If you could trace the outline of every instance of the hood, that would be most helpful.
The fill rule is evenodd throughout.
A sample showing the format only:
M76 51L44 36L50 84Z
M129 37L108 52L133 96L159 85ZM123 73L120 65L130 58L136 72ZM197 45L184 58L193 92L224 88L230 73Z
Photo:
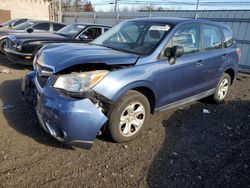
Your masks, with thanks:
M14 33L23 33L27 31L23 30L19 30L9 29L2 27L4 28L0 28L0 38L2 36L6 36L6 35Z
M65 36L60 35L51 33L28 33L24 32L26 33L20 33L14 34L15 39L30 39L34 40L32 39L39 40L54 39L65 39Z
M84 44L80 43L76 44L70 43L64 43L62 44L54 44L48 45L40 51L39 58L38 56L38 61L44 64L44 65L52 68L54 73L58 72L65 69L75 65L94 63L100 63L108 65L130 65L135 64L140 55L131 54L111 49L106 47L88 44Z

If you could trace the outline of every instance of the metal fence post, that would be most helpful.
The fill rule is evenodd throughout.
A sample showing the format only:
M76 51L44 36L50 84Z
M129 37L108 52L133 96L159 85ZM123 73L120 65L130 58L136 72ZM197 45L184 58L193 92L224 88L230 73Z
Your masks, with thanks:
M195 15L195 19L198 19L198 14L199 4L199 0L197 0L196 8Z
M76 23L77 21L77 14L75 14L74 22Z
M119 11L117 14L116 23L119 23L119 17L120 19Z
M93 23L96 23L96 13L95 11L93 16L94 20Z

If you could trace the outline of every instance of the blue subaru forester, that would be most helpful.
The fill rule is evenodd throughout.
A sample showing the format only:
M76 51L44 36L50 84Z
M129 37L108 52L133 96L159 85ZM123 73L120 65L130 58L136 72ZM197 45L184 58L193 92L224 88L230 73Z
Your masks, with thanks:
M126 21L117 25L89 44L51 44L43 47L34 59L34 71L28 72L23 80L22 87L23 94L26 99L33 102L39 120L43 128L55 138L68 145L90 148L99 132L106 130L115 142L124 142L132 140L140 134L147 126L149 114L179 106L206 97L217 103L223 102L231 85L237 74L240 50L237 46L230 28L220 23L203 20L164 18L145 18Z

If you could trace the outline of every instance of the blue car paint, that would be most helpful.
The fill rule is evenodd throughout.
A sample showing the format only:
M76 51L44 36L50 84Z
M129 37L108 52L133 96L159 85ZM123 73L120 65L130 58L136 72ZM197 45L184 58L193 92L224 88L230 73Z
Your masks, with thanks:
M108 65L117 64L124 65L128 64L132 64L136 62L139 56L137 55L121 52L104 47L95 45L79 44L75 44L65 43L63 44L51 44L42 51L39 57L39 61L45 64L45 66L52 67L55 73L65 69L70 66L86 64L87 63L103 63ZM55 57L55 51L60 51L61 55Z
M36 75L35 71L29 71L31 72L27 72L22 81L22 92L25 92L26 87L30 89L35 89L35 84L34 80Z
M148 63L145 64L139 63L147 61L147 57L139 59L136 66L110 72L102 81L93 88L93 90L103 95L111 100L115 101L126 92L131 89L139 87L145 87L150 89L154 93L155 99L155 107L156 109L169 103L183 99L211 89L214 89L219 80L221 75L225 70L232 69L237 75L237 66L238 58L235 50L232 50L232 54L229 60L222 62L221 57L225 52L222 50L217 51L213 51L196 54L185 55L177 59L176 64L171 65L165 60ZM204 61L202 66L195 64L200 60ZM107 85L112 85L112 87L107 87Z
M43 48L38 55L38 62L47 67L51 68L55 74L67 68L77 65L82 65L91 63L111 65L129 65L125 67L111 71L104 79L95 86L92 90L106 98L114 102L129 90L143 87L148 89L152 92L155 99L155 104L154 109L158 109L166 105L195 95L204 92L213 90L218 82L222 73L229 69L234 71L235 76L237 73L237 68L238 58L235 45L228 49L213 50L194 54L189 54L179 57L174 65L170 65L166 60L159 60L158 57L163 47L178 28L187 23L211 23L203 20L194 21L192 20L184 20L173 24L173 28L152 53L146 56L132 54L118 51L108 48L94 45L80 44L55 44L49 45ZM59 91L52 87L54 78L53 76L43 89L38 89L38 95L42 95L38 98L38 102L41 106L38 112L42 117L42 119L53 123L54 128L58 127L69 131L69 136L65 143L69 143L75 140L86 142L93 142L97 133L107 120L107 117L95 107L91 101L87 99L75 99L65 96ZM32 77L29 73L25 77ZM224 58L225 53L228 55Z
M162 49L174 33L183 25L189 23L211 24L211 22L204 20L199 20L195 21L191 20L187 20L176 25L169 33L153 53L148 56L139 58L136 64L138 66L130 68L118 70L118 72L114 71L107 76L96 86L93 89L111 100L115 101L129 90L140 86L149 88L154 94L156 100L155 103L155 109L175 101L181 100L189 96L195 95L199 93L214 89L219 80L222 73L229 69L233 70L235 75L238 73L238 62L239 58L236 52L236 45L234 45L228 49L220 49L202 52L195 54L187 54L179 57L174 65L170 65L166 60L158 61L157 58ZM104 86L109 83L113 83L112 85L115 89L106 87ZM222 60L222 56L226 53L228 54L226 60ZM199 61L202 61L202 66L199 65ZM212 24L220 26L217 22ZM165 74L167 70L169 74ZM136 74L136 78L132 77Z
M96 108L92 102L88 99L84 99L78 100L62 95L60 91L56 90L51 87L40 88L37 84L35 71L32 71L26 74L25 83L26 81L26 87L32 88L34 87L33 83L35 83L37 89L36 104L36 111L40 122L45 131L49 132L48 126L56 132L62 132L67 133L62 137L61 135L60 139L63 143L77 146L83 144L87 148L91 147L92 143L95 139L98 132L105 123L107 121L107 117ZM48 81L48 85L54 82L55 77L51 77ZM34 82L31 81L34 80Z

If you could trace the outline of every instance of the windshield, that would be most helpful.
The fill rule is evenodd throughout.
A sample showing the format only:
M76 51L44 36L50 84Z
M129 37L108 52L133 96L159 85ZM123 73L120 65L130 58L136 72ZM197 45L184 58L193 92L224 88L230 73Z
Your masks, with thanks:
M6 27L12 26L10 25L14 23L18 20L15 19L14 20L10 20L6 22L3 23L2 26L8 26Z
M85 25L79 24L72 24L70 25L69 25L65 27L64 27L58 31L57 30L56 34L63 35L68 37L72 37L76 35L80 32L85 28Z
M29 27L35 23L29 21L27 22L25 22L18 25L13 29L17 30L24 30L28 28Z
M99 45L115 49L116 50L128 52L142 55L146 55L151 53L158 45L170 29L170 25L165 23L164 24L160 23L149 22L141 21L126 21L128 22L123 22L117 25L90 43L92 44Z

